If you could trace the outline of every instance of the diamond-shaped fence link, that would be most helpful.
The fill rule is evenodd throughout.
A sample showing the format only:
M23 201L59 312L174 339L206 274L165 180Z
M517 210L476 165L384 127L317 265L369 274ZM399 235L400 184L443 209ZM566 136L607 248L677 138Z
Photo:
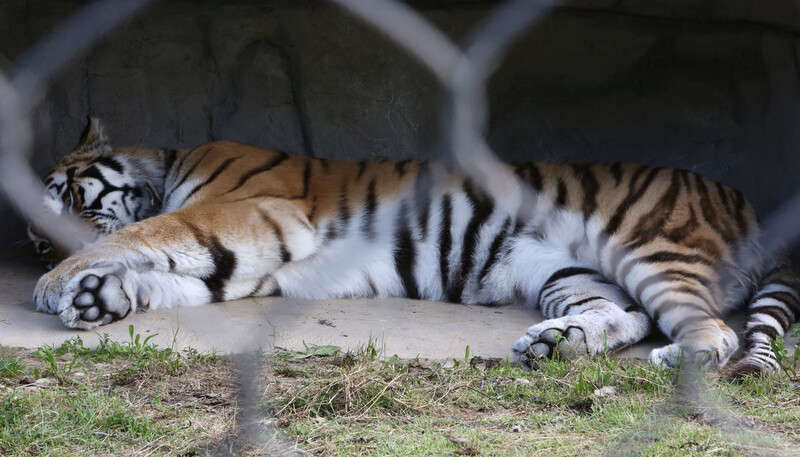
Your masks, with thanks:
M444 96L441 116L446 154L440 160L470 174L487 193L495 198L501 210L505 201L533 201L534 191L519 181L516 176L501 167L485 138L488 104L486 92L487 81L499 64L508 46L525 30L547 14L556 2L549 0L517 0L500 5L471 32L461 44L455 43L409 6L396 0L331 0L375 27L419 60L440 82ZM32 144L31 115L49 81L70 62L95 45L102 37L156 0L101 0L89 4L62 24L24 55L12 77L0 74L0 185L14 205L30 220L34 220L49 237L74 250L80 247L83 240L89 238L86 226L76 218L66 220L40 210L43 194L39 180L28 164ZM257 382L259 368L248 361L239 363L242 389L240 400L245 425L241 431L251 437L251 441L269 446L270 452L284 454L294 447L277 439L270 427L252 425L266 422L260 412ZM743 425L737 414L711 389L697 387L706 384L689 375L682 390L687 398L721 418L719 425L733 440L743 443L769 443L765 437ZM800 234L800 192L765 219L765 245L775 249L795 242ZM632 438L624 450L635 454L637 447L649 444ZM643 420L641 428L658 427L658 421ZM519 211L509 206L507 211Z

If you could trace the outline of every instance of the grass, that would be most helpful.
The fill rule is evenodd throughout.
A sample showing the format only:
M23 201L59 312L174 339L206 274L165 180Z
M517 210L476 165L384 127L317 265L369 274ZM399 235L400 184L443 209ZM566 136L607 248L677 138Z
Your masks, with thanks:
M299 440L307 450L316 455L598 455L792 455L800 442L800 385L783 375L750 377L738 382L727 382L713 374L702 378L702 395L687 396L680 385L700 383L677 370L661 370L634 361L609 358L543 361L529 373L504 361L478 359L444 365L417 360L379 359L372 343L361 349L309 365L293 353L276 353L271 358L267 406L290 438Z
M529 373L503 360L474 358L467 347L463 359L442 363L386 357L372 340L357 350L344 352L334 346L308 346L302 353L283 350L234 358L157 346L131 329L129 341L117 342L99 334L97 348L90 349L77 337L60 346L28 351L0 348L0 455L310 455L371 456L400 455L564 456L573 455L800 455L800 384L789 369L783 374L751 376L732 383L715 374L697 377L679 370L662 370L635 361L609 358L540 361ZM796 353L785 352L781 364L797 369Z
M199 353L191 349L179 352L171 348L160 348L130 329L131 341L113 342L106 335L98 335L98 348L88 349L80 337L75 337L57 348L45 346L35 351L0 349L0 455L190 455L201 449L203 443L213 443L233 428L236 386L229 361L214 354Z

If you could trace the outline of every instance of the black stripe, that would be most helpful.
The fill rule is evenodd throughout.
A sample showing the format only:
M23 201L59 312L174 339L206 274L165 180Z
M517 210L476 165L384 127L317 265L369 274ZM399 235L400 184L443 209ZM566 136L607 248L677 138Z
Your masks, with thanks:
M730 216L731 212L727 194L723 185L717 182L714 182L718 197L722 203L723 209L724 207L726 211Z
M260 213L262 220L270 226L278 240L280 256L283 263L287 263L291 261L292 257L290 252L288 250L285 241L283 232L281 228L275 220L266 212L262 210Z
M683 225L675 228L666 233L667 238L676 243L679 243L686 239L695 229L699 227L699 224L696 213L693 207L689 205L689 217Z
M184 203L190 200L193 195L201 189L207 186L212 182L234 161L239 157L227 158L204 182L197 185L187 194L183 201Z
M746 201L741 193L735 189L731 189L735 206L734 210L735 218L736 223L740 233L744 235L748 233L747 223L744 216L744 209L746 205Z
M268 279L272 277L272 275L271 274L267 274L260 277L256 285L251 291L251 292L245 295L249 297L256 296L255 294L262 288Z
M169 173L177 158L177 150L173 149L163 149L164 157L165 172L164 177Z
M642 165L632 176L629 182L628 196L621 202L616 211L607 224L605 231L610 234L614 234L619 228L622 222L632 206L640 199L660 171L659 167L651 169ZM650 171L642 184L635 192L634 189L636 182L641 175L649 169Z
M237 261L235 254L230 250L226 249L215 235L208 236L204 234L195 226L184 221L184 222L191 230L198 243L206 249L212 257L213 267L212 272L200 278L212 294L212 302L220 302L224 300L225 291L224 288L226 283L231 277L236 267Z
M525 182L531 186L538 191L542 188L542 177L536 164L531 162L521 163L515 165L514 172Z
M427 239L428 226L430 214L431 199L430 192L432 185L432 176L427 162L422 162L419 165L415 182L415 191L414 205L417 209L418 217L418 222L421 232L421 237L423 240Z
M66 170L65 175L66 173L66 184L68 185L71 183L75 176L75 174L78 169L78 167L71 167ZM97 167L92 167L90 168L94 169Z
M671 293L683 293L701 299L705 304L710 312L718 313L718 308L710 299L710 297L702 297L701 295L703 291L688 286L674 287L669 287L669 286L657 292L649 298L648 302L652 304L656 302L661 296Z
M174 190L181 186L188 178L188 177L192 175L194 171L205 159L208 155L212 148L207 148L202 154L198 160L192 164L190 168L184 173L180 181L173 187L173 191ZM186 159L189 155L188 153Z
M97 210L104 209L102 206L102 201L104 197L113 192L119 191L123 192L123 203L125 196L135 188L128 186L119 187L110 183L101 172L99 168L95 166L91 166L82 172L80 176L96 179L102 183L101 190L90 205L86 205L87 202L82 202L85 210ZM79 192L79 196L83 197L84 193ZM108 209L106 210L113 213L113 210ZM82 189L79 186L79 191Z
M773 299L780 302L786 304L790 309L797 310L798 308L798 299L792 294L786 291L774 291L772 292L762 293L755 296L752 301L754 303L760 300L765 299Z
M605 297L599 296L593 296L588 298L587 298L571 303L567 304L564 308L560 310L555 310L558 311L558 314L556 317L566 316L571 308L580 306L592 301L603 300L609 301Z
M727 225L719 221L719 216L710 198L709 191L705 183L703 178L698 175L694 175L695 181L697 188L697 193L700 197L700 204L702 216L706 221L723 239L726 244L731 244L737 239Z
M556 203L561 206L565 205L567 195L567 191L565 183L562 179L558 178L557 189Z
M753 340L753 336L757 333L760 333L772 339L776 339L777 336L779 336L779 330L771 326L767 325L758 325L748 330L745 334L745 338L747 342L747 349L754 347L757 343Z
M677 199L681 189L679 176L681 171L671 170L670 179L670 186L650 211L646 211L638 220L634 228L633 241L627 244L628 249L634 249L650 242L663 233L665 222L669 220L672 213L676 205Z
M321 166L323 170L323 171L327 173L329 170L329 162L325 159L321 159L323 158L319 159L318 158L319 163Z
M692 273L687 271L679 270L667 270L661 273L670 277L674 281L680 280L673 277L677 276L681 279L690 279L698 283L707 289L711 289L711 281L707 278L696 273Z
M323 235L322 242L323 245L327 245L330 241L338 237L338 233L337 231L336 224L332 222L329 222L326 230Z
M707 321L713 319L709 316L705 316L692 315L684 317L675 324L670 331L669 337L674 341L682 334L685 328L694 326L696 327L699 322ZM658 321L658 317L654 317L654 320Z
M96 158L89 163L89 165L97 164L98 163L117 172L117 173L122 174L124 173L124 168L115 158L104 156Z
M338 210L338 221L340 222L340 226L342 234L346 233L348 224L350 220L351 215L349 206L348 195L348 186L346 180L342 186L340 190Z
M560 287L557 287L553 289L548 290L546 293L540 293L540 297L539 301L541 306L541 302L546 301L552 296L559 293L570 289L570 287L568 286L564 286ZM543 288L541 292L544 292L544 288Z
M408 210L407 203L403 202L399 211L397 224L399 228L396 234L394 257L394 264L403 284L405 291L405 296L412 299L420 299L419 295L418 288L414 274L415 260L416 254L408 219Z
M593 214L597 207L597 197L599 189L599 182L594 174L591 166L586 164L573 164L573 169L582 187L583 193L583 200L582 211L585 216L588 217Z
M748 321L755 320L753 316L755 314L764 314L770 316L780 323L784 331L788 329L793 320L791 316L789 316L785 310L776 306L763 306L749 309Z
M529 176L529 183L534 189L538 191L542 189L543 183L543 179L538 167L536 163L529 163L527 168Z
M611 164L609 170L615 180L615 184L618 185L621 183L623 175L622 164L619 162L615 162Z
M400 161L395 163L395 172L400 176L398 177L402 177L405 175L407 166L410 162L409 160L403 160L405 161Z
M474 264L474 253L477 246L479 230L491 215L493 211L493 205L490 200L482 198L476 191L471 181L468 180L464 182L463 190L470 203L473 213L467 226L464 234L461 254L460 271L455 277L455 281L448 293L448 300L451 302L459 302L463 301L463 293L467 278L471 271Z
M168 263L169 267L169 272L173 272L175 269L176 264L173 258L169 256L167 256Z
M375 191L376 182L373 178L368 185L367 189L366 200L364 205L364 209L361 229L365 234L368 240L374 241L376 235L374 227L377 205Z
M449 255L452 248L451 217L452 219L452 203L450 195L445 194L442 199L442 222L440 228L439 238L440 276L441 274L442 290L445 297L448 286L449 276Z
M545 317L550 318L554 318L558 317L555 313L555 309L571 297L565 293L564 295L560 295L551 300L546 300L545 303L539 303L542 313ZM561 291L567 288L562 288L558 290Z
M357 179L360 179L364 174L366 170L367 165L367 161L359 161L358 164L358 168Z
M365 275L366 280L370 289L370 293L371 293L370 297L377 297L379 293L373 279L369 273L364 273Z
M243 186L247 181L257 174L265 172L270 170L276 167L289 158L287 154L283 153L279 153L279 154L263 165L251 170L243 175L240 179L236 186L235 186L228 192L232 192Z
M634 260L636 260L645 263L680 262L687 263L698 263L706 265L710 265L712 262L703 256L697 254L691 255L683 254L667 251L660 251Z
M717 311L712 309L713 310L706 309L696 304L683 302L677 302L672 300L668 300L659 305L653 312L652 316L654 321L659 321L662 314L669 312L677 308L684 308L687 310L693 310L702 312L702 313L707 316L712 313L715 317L721 317ZM693 315L694 319L699 319L704 316Z
M180 158L177 163L173 165L167 173L167 177L173 173L177 174L183 166L185 162L188 158L197 148L193 149L185 152Z
M494 239L489 250L489 255L478 277L478 283L482 284L485 277L493 266L500 258L500 249L508 236L508 231L511 224L511 219L510 217L505 220L504 224Z
M654 284L665 282L681 282L685 280L692 280L698 283L706 289L710 289L711 285L708 279L697 274L675 269L671 269L653 275L643 280L637 285L634 296L638 301L642 301L641 296L646 288Z
M558 270L551 275L542 287L542 291L553 285L557 281L561 279L573 276L580 275L593 275L599 273L595 270L590 268L578 267L569 267Z
M312 224L317 208L317 197L315 194L312 198L311 203L311 207L307 216L308 221Z
M303 192L300 198L307 198L309 192L312 169L311 161L307 160L304 167L303 176Z
M289 216L297 222L297 223L301 225L309 231L312 232L314 231L314 228L305 217L301 217L295 214L294 214Z
M636 300L640 302L642 301L641 297L644 291L649 287L656 284L659 284L671 279L665 278L663 274L657 273L659 274L651 275L638 283L633 296Z
M185 172L181 178L169 191L165 193L164 201L166 202L174 191L175 191L183 185L188 178L188 177L192 175L194 171L197 167L205 158L208 154L211 149L210 147L203 152L201 157ZM194 150L186 155L181 163L180 167L182 167L185 160Z

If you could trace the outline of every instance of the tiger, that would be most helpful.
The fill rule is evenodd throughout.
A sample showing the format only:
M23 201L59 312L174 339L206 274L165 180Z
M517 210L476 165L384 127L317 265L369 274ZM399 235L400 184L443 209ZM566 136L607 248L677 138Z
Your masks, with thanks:
M57 315L68 328L89 330L118 321L135 312L271 295L310 299L370 297L400 297L487 306L537 307L546 319L531 326L510 348L511 359L529 368L542 357L594 357L635 344L651 333L661 331L671 342L649 353L650 363L674 368L687 359L717 370L739 355L732 372L742 374L780 370L769 341L785 334L800 312L800 279L786 253L765 249L754 210L740 192L689 171L628 164L524 162L484 167L484 177L515 177L505 184L530 190L494 196L471 174L431 161L338 161L301 156L228 141L215 141L184 150L132 147L113 148L101 122L91 117L78 145L44 178L44 206L53 212L74 214L87 221L97 239L71 255L47 238L34 222L28 233L41 259L53 268L36 283L33 299L36 310ZM723 318L745 310L744 342Z

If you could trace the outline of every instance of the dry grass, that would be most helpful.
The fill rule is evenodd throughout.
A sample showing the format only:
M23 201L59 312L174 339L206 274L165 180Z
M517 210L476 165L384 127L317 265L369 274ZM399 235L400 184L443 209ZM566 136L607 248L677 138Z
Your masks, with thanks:
M732 384L713 375L703 379L703 391L718 396L713 400L685 396L679 372L654 369L635 361L607 359L568 361L546 361L529 373L502 361L471 358L470 363L440 364L423 361L380 360L368 344L366 350L325 358L305 358L289 352L273 354L264 373L266 404L285 433L298 440L307 451L316 455L593 455L797 455L799 407L786 408L780 417L767 418L770 402L798 396L800 384L779 377L751 378Z

